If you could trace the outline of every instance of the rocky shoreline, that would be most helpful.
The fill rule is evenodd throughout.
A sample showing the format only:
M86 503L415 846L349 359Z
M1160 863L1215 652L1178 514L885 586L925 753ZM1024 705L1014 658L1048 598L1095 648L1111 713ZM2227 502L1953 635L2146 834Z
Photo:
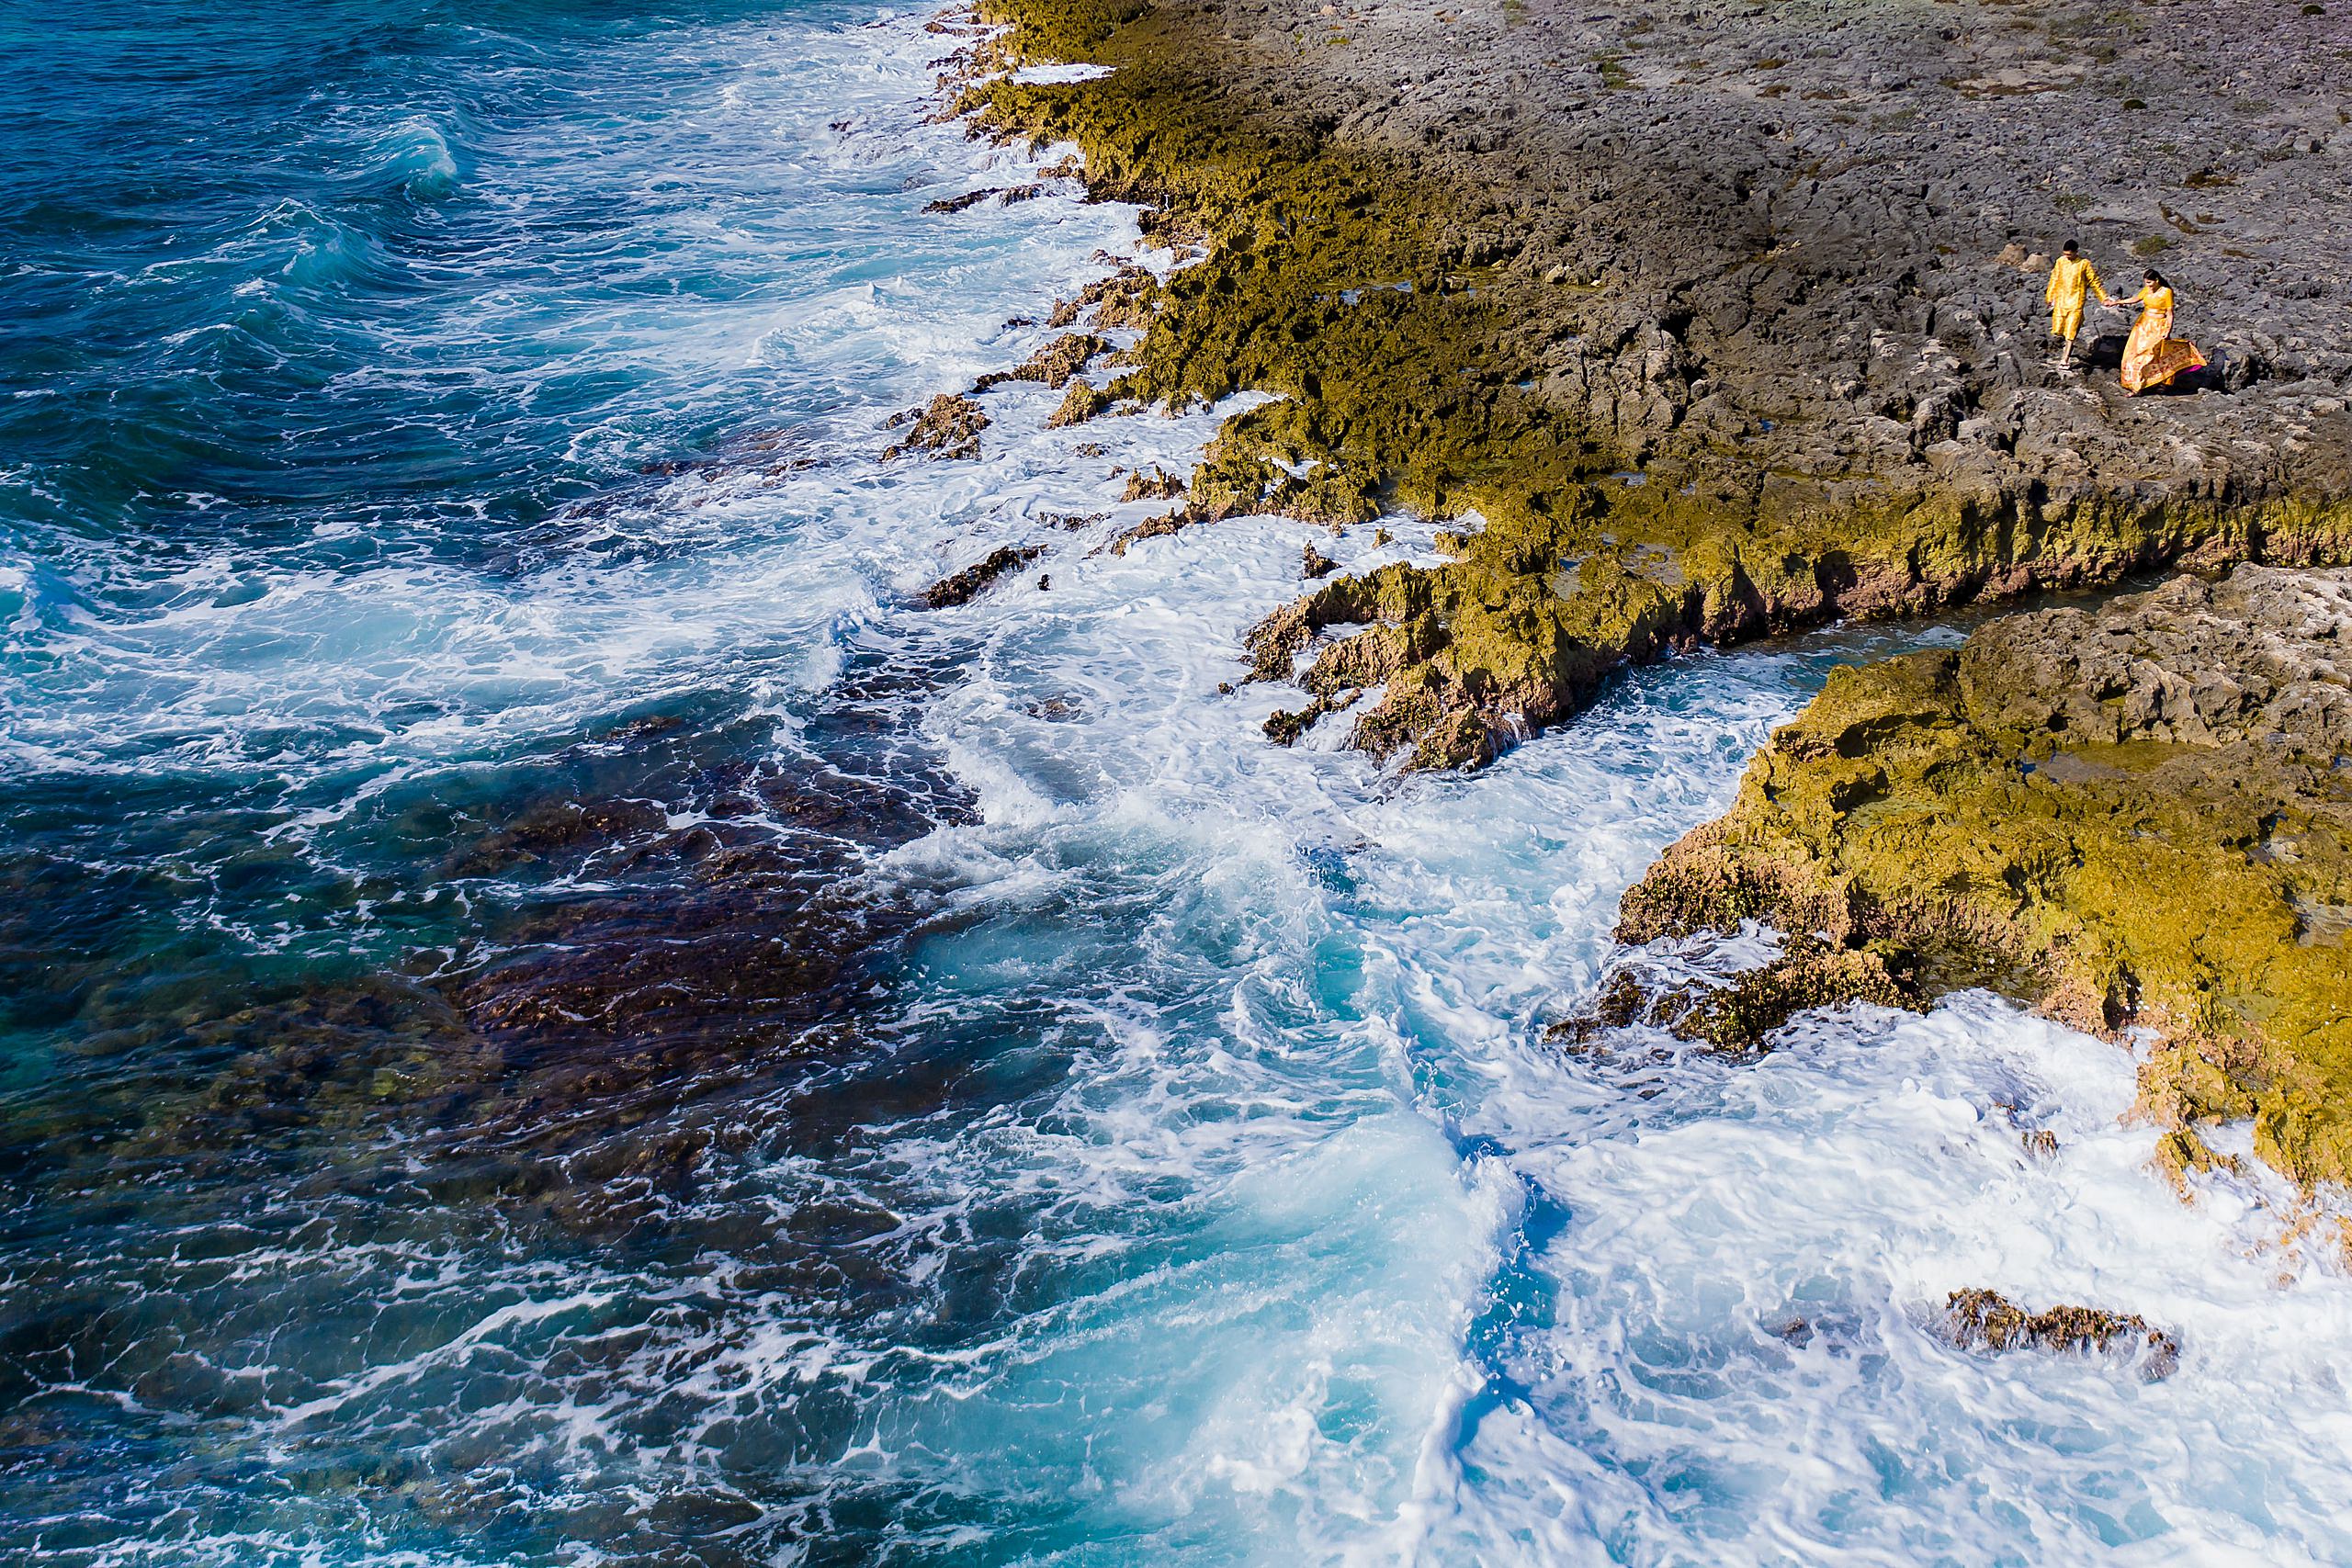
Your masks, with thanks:
M1798 936L1781 961L1713 995L1603 996L1555 1036L1645 1020L1718 1050L1754 1052L1797 1010L1852 998L1917 1007L1957 986L1989 985L2095 1032L2153 1034L2142 1094L2177 1178L2215 1166L2198 1125L2250 1114L2261 1156L2306 1188L2352 1179L2352 984L2346 976L2348 580L2325 569L2352 559L2352 265L2337 237L2352 213L2352 15L2265 4L2097 6L1972 0L1623 7L1278 5L1266 0L985 0L982 33L941 80L978 135L1077 144L1091 190L1146 205L1146 237L1188 256L1165 278L1128 269L1057 311L1056 325L1133 333L1129 347L1085 333L1046 378L1069 387L1057 423L1259 389L1277 397L1228 422L1176 501L1113 547L1245 513L1282 513L1339 531L1403 510L1444 523L1437 557L1342 575L1306 547L1307 592L1250 632L1250 679L1302 685L1309 701L1266 723L1278 742L1349 711L1351 744L1414 768L1471 767L1579 710L1623 664L1846 616L1905 616L2185 568L2202 575L2109 605L1996 620L1963 648L1846 671L1758 760L1731 815L1678 844L1624 902L1624 941L1760 919ZM2053 366L2041 285L2060 241L2077 237L2119 294L2160 263L2212 366L2177 392L2129 399L2111 370L2124 319L2094 317L2084 367ZM1007 67L1048 60L1096 67L1088 79L1043 81Z
M1729 643L1837 616L1922 614L1976 598L2107 583L2161 566L2352 559L2352 272L2340 247L2352 21L2270 6L1721 5L1594 14L1517 3L1430 13L1404 6L1279 6L1261 0L991 0L981 14L1005 27L962 65L956 107L992 135L1077 142L1093 190L1149 204L1152 237L1201 254L1163 284L1136 279L1119 300L1142 340L1071 391L1070 415L1261 389L1282 398L1228 423L1169 527L1268 509L1342 526L1396 507L1461 521L1443 561L1328 581L1256 630L1256 675L1301 678L1325 710L1363 693L1354 742L1426 767L1481 764L1513 739L1573 715L1616 666L1702 642ZM2047 363L2041 269L2060 239L2078 234L2118 285L2153 256L2173 276L2217 370L2202 395L2126 399L2109 372L2062 373ZM1019 59L1088 62L1109 73L1080 83L979 74Z

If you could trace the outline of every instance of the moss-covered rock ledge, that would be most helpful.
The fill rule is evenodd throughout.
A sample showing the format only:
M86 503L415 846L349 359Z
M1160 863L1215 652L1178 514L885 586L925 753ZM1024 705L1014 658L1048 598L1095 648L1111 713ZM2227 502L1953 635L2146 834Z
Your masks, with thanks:
M1623 900L1619 936L1629 942L1757 921L1871 954L1917 996L1984 984L2078 1027L2110 1035L2144 1028L2158 1041L2141 1074L2143 1108L2169 1129L2162 1156L2178 1171L2211 1163L2197 1124L2251 1116L2259 1156L2305 1187L2352 1180L2352 572L2240 567L2218 583L2188 577L2096 609L2058 608L1991 622L1956 650L1925 651L1834 672L1818 699L1754 759L1730 813L1678 841Z

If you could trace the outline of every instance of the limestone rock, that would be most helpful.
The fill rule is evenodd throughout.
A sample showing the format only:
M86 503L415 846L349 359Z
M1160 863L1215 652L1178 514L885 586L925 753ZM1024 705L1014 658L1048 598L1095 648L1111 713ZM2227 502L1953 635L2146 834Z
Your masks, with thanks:
M2188 577L2090 609L2060 608L1992 621L1962 645L1835 671L1818 699L1755 758L1731 812L1673 845L1621 904L1620 939L1634 942L1755 920L1888 957L1922 996L1985 984L2094 1032L2145 1027L2159 1036L2141 1072L2142 1110L2170 1129L2251 1116L2260 1157L2305 1186L2352 1180L2352 571L2239 567L2219 581ZM2203 1169L2186 1144L2175 1163Z
M891 421L892 427L907 426L907 435L884 450L883 460L888 461L910 453L923 453L944 458L972 459L980 456L979 434L990 423L988 415L968 397L957 394L940 394L922 409L907 411Z
M2156 28L2089 0L1995 12L1977 3L1805 11L1713 0L1641 16L1544 6L1456 15L1375 8L1308 51L1250 0L989 0L1012 53L1112 65L1101 85L973 84L961 102L983 134L1085 144L1093 191L1148 203L1147 238L1188 256L1163 278L1126 270L1057 310L1057 321L1138 333L1111 389L1072 384L1062 423L1130 402L1187 408L1248 389L1277 395L1219 433L1215 517L1247 499L1366 519L1388 509L1484 521L1449 538L1447 561L1399 569L1430 626L1356 734L1428 762L1481 761L1519 737L1573 716L1617 664L1842 616L1919 615L1971 600L2108 583L2160 567L2352 560L2352 266L2342 245L2341 86L2325 63L2352 44L2352 6L2286 13L2260 0L2219 0ZM2120 292L2155 258L2213 367L2181 395L2123 398L2112 365L2124 319L2094 311L2086 367L2060 372L2046 338L2046 258L2075 237ZM1340 624L1328 581L1269 625L1282 639ZM2164 109L2164 139L2110 87L2124 80ZM1644 551L1670 555L1672 576L1645 571Z

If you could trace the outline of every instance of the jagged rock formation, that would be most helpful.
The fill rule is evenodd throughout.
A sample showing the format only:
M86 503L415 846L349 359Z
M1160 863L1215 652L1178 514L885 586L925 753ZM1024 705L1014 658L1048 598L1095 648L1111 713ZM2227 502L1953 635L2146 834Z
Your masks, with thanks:
M2295 571L2241 566L2218 583L2188 578L2090 610L2064 608L1995 620L1956 650L1924 651L1834 673L1817 700L1754 760L1730 813L1674 844L1622 903L1619 936L1629 942L1758 920L1880 958L1921 995L1985 984L2094 1032L2152 1029L2159 1040L2141 1070L2142 1109L2170 1130L2161 1157L2176 1174L2215 1163L2194 1129L2215 1119L2251 1117L2260 1157L2305 1186L2352 1179L2352 570Z
M886 462L912 452L952 459L977 459L980 451L979 434L991 423L984 411L968 397L956 394L940 394L922 409L905 411L889 421L889 428L906 428L906 435L885 449L881 456Z
M953 608L968 603L1002 575L1026 566L1045 554L1044 546L1001 546L978 561L933 582L921 595L927 609Z
M1951 1292L1946 1303L1944 1327L1954 1343L1964 1348L1980 1348L1996 1352L2029 1347L2057 1353L2121 1355L2137 1359L2143 1377L2153 1382L2167 1377L2177 1368L2181 1346L2174 1335L2151 1325L2142 1316L2076 1305L2061 1305L2030 1314L1997 1292L1979 1288Z
M1925 1006L1907 976L1890 970L1882 952L1845 947L1807 935L1792 939L1782 953L1765 964L1739 972L1723 985L1693 983L1651 989L1630 969L1620 969L1604 983L1584 1008L1547 1028L1546 1038L1576 1048L1589 1045L1599 1034L1642 1022L1726 1056L1751 1057L1770 1049L1772 1036L1799 1013L1816 1008L1857 1002L1917 1010Z
M1067 333L1046 344L1021 365L1009 371L992 372L978 378L972 389L977 394L1005 382L1018 380L1035 381L1054 390L1064 389L1091 359L1113 347L1109 341L1092 333Z

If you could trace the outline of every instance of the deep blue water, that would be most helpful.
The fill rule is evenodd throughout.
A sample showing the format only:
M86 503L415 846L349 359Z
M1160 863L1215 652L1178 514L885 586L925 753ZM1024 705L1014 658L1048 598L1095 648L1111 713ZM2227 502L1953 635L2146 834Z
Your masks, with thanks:
M1540 1028L1609 964L1613 899L1661 844L1720 807L1753 747L1841 659L1888 646L1862 631L1642 672L1586 721L1467 781L1395 781L1329 744L1265 745L1266 689L1223 697L1247 626L1296 590L1297 525L1245 519L1108 556L1125 467L1190 464L1215 417L1147 415L1047 433L1045 388L999 389L979 463L877 462L886 416L1035 349L1047 307L1134 248L1134 215L1076 193L941 218L924 204L1018 174L1014 157L933 123L933 62L960 43L911 11L832 6L96 6L5 13L0 266L0 1559L62 1563L1476 1562L2331 1561L2352 1538L2341 1488L2346 1292L2253 1187L2184 1210L2148 1172L2123 1055L1976 998L1926 1018L1829 1018L1764 1065L1564 1056ZM1956 1284L2111 1302L2182 1327L2183 1373L2160 1386L2100 1365L1982 1360L1936 1339L1926 1309ZM914 608L921 585L1011 539L1051 544L1050 589L1024 577L954 613ZM1332 542L1351 566L1413 549L1426 527ZM2016 1119L2061 1131L2056 1168L2019 1157Z

